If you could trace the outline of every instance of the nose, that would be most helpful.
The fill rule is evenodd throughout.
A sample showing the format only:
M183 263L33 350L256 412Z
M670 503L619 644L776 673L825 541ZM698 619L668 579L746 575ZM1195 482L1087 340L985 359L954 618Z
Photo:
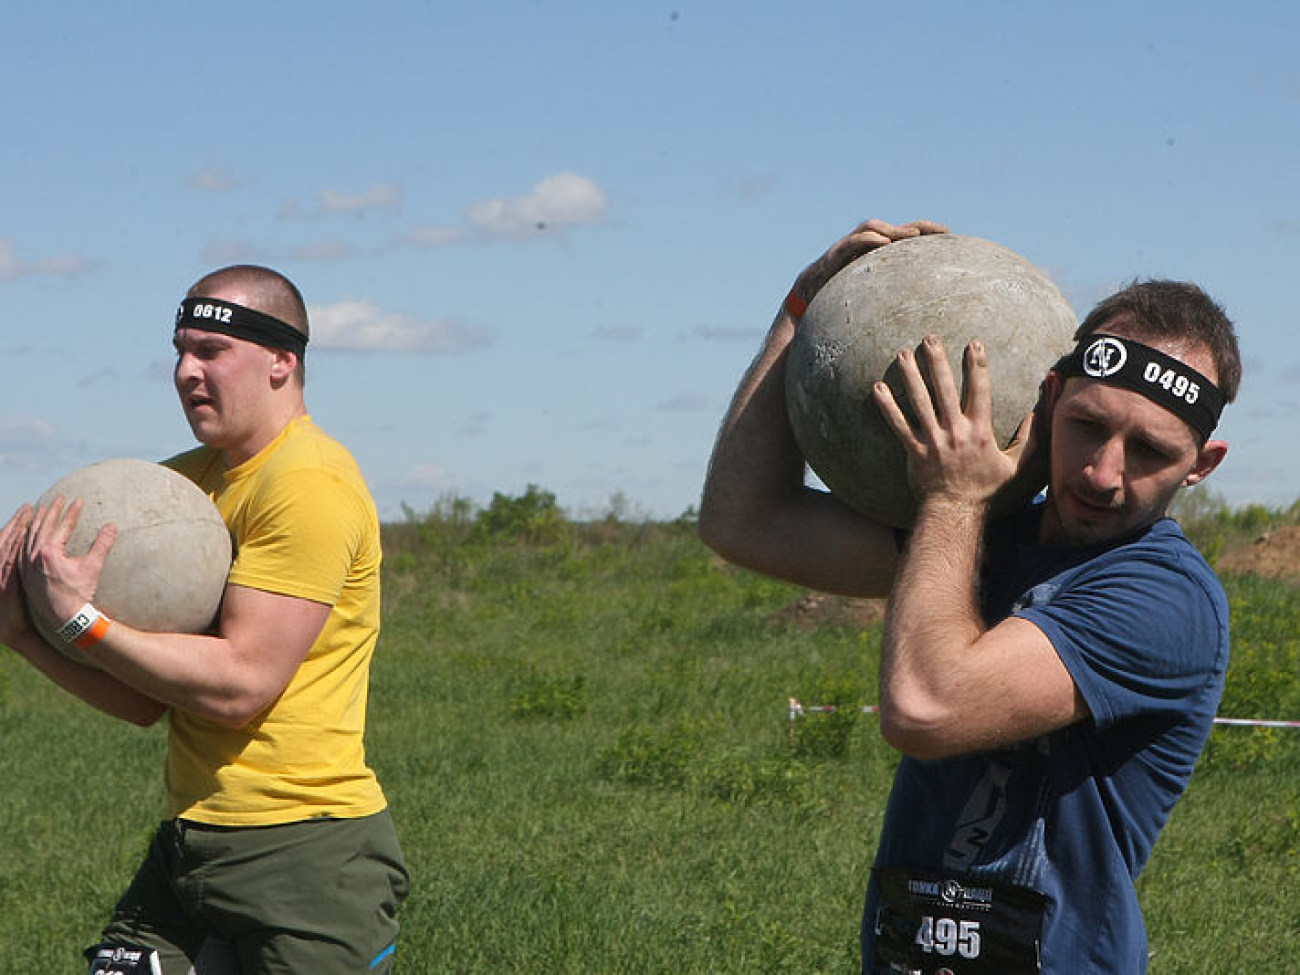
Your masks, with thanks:
M182 387L197 380L199 374L198 359L192 354L182 350L177 355L174 371L174 381L178 387Z
M1125 454L1123 441L1118 438L1111 438L1097 447L1085 468L1085 475L1089 487L1099 495L1114 495L1122 489L1125 466Z

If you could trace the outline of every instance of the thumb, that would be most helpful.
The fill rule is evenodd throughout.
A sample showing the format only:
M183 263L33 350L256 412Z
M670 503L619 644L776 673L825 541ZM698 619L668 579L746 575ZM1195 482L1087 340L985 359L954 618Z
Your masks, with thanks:
M1033 442L1035 431L1035 424L1036 414L1032 412L1024 416L1003 452L1007 456L1013 460L1018 461L1029 445Z

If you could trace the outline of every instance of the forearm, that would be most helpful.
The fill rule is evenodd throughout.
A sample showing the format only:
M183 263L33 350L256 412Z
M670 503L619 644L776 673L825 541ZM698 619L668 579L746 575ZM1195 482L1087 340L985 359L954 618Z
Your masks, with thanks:
M706 542L730 557L729 550L756 528L769 522L770 514L802 491L805 463L792 434L786 410L785 365L796 324L783 308L770 327L765 343L739 385L720 428L710 461L700 507L700 532Z
M854 596L885 595L891 584L896 555L893 530L852 511L827 492L811 488L805 484L806 463L790 426L785 390L785 364L796 323L783 308L771 327L767 341L742 381L721 428L709 466L700 512L699 533L707 545L735 564L817 590Z
M798 324L796 318L833 276L862 255L897 240L946 231L944 226L924 220L901 226L871 219L857 226L801 272L770 329L763 348L742 381L726 415L712 455L700 508L699 531L703 540L731 562L811 588L849 595L886 595L892 583L897 554L892 529L845 506L827 492L811 489L804 483L806 464L789 422L785 389L787 354Z
M240 661L239 655L229 641L213 636L172 633L153 633L137 630L115 621L102 640L83 652L93 663L124 684L168 706L189 712L228 726L240 726L271 702L263 690L254 668Z
M880 699L883 730L887 739L904 751L926 750L930 741L942 740L953 723L961 721L962 702L977 672L976 645L986 630L976 599L982 536L987 507L983 504L945 501L923 503L899 568L888 611L880 666Z
M80 663L50 645L33 630L28 630L23 635L10 638L10 648L59 687L105 714L143 727L154 724L167 710L166 705L126 684L103 670Z

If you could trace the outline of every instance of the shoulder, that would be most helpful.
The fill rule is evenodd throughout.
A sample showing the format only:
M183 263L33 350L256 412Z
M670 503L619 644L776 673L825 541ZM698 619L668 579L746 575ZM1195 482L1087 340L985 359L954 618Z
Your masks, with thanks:
M317 482L319 488L328 490L331 483L369 498L369 492L356 460L344 445L314 424L310 417L302 417L287 430L279 443L275 444L267 456L261 472L261 479L264 485L283 485L287 483Z
M1099 724L1128 709L1186 708L1190 699L1215 699L1226 667L1229 642L1227 600L1217 575L1172 520L1159 522L1137 536L1092 555L1028 592L1014 612L1038 626L1048 637L1074 678Z
M279 467L300 466L313 466L321 468L336 468L359 475L359 468L353 456L342 443L315 424L310 416L302 416L293 421L270 451L267 458L267 464Z
M205 490L211 492L220 486L224 467L219 452L205 446L199 446L192 449L175 455L161 462L163 466L175 471L197 484Z
M306 416L297 421L268 452L255 474L250 501L262 524L273 523L287 530L304 531L310 528L312 534L335 530L347 533L366 528L377 520L375 505L356 461L343 445L322 431Z
M1211 606L1222 606L1226 615L1226 596L1218 576L1194 544L1185 536L1177 522L1171 518L1163 518L1138 535L1104 552L1079 567L1080 582L1101 578L1146 588L1151 597L1167 592L1171 597L1182 591L1190 595L1199 595Z

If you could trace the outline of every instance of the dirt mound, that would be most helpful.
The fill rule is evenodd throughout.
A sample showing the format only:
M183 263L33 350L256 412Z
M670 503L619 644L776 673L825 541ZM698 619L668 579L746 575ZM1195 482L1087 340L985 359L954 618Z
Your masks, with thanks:
M1252 543L1238 547L1226 552L1217 560L1216 567L1219 571L1239 573L1251 573L1266 577L1300 582L1300 526L1287 526L1262 535Z
M792 603L772 615L772 622L783 625L792 624L802 629L811 629L824 626L864 627L884 620L886 603L884 599L844 597L815 592L808 592Z

